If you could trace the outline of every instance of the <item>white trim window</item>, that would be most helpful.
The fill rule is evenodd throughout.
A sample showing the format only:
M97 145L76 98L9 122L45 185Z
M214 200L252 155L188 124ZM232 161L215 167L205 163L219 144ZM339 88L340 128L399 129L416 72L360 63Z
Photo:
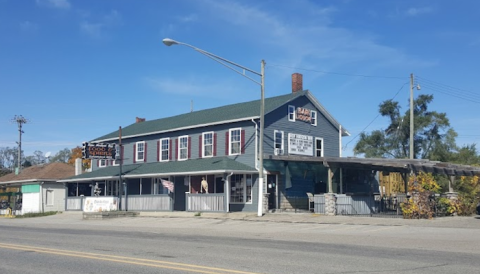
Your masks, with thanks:
M213 155L214 136L214 133L212 132L206 132L202 134L202 157L212 157Z
M99 159L98 162L99 160L98 165L98 167L106 167L107 165L107 160L105 159Z
M235 129L230 129L229 132L229 155L237 155L241 154L241 128L237 128Z
M315 138L315 157L322 157L324 156L323 145L323 138Z
M316 126L317 126L317 112L312 110L310 113L311 123L311 125Z
M159 153L160 153L159 158L160 162L162 162L169 161L170 154L169 156L170 150L170 139L168 138L163 138L159 140L160 144Z
M178 160L187 160L188 158L188 135L184 135L186 136L180 136L178 139L178 149L179 153L178 156Z
M136 152L135 159L137 162L140 161L144 161L145 157L145 141L141 141L136 143Z
M252 203L252 195L253 183L253 179L251 174L235 174L230 177L230 187L231 185L230 195L231 199L230 202L239 204L242 203Z
M274 155L283 155L284 153L284 131L274 130Z
M294 123L295 119L295 110L296 110L295 106L291 105L289 105L288 108L288 119L289 121L293 121Z
M116 159L112 161L112 165L115 166L119 166L120 160L118 159Z

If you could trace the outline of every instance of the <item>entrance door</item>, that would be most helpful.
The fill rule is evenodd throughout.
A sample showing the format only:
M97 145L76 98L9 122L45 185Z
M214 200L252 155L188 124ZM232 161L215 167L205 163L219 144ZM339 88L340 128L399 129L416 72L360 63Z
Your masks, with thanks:
M268 208L269 210L273 210L277 208L277 175L267 175L267 193L269 194L268 197Z

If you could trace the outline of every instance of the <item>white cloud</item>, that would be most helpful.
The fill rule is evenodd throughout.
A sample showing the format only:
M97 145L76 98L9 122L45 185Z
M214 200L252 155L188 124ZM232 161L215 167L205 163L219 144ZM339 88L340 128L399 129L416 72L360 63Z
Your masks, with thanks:
M64 9L68 9L72 6L71 5L68 0L36 0L37 5L42 6L50 7L51 8Z
M406 11L406 15L409 16L418 16L422 14L432 13L435 10L431 7L424 7L420 8L411 8Z
M96 22L92 22L86 21L81 22L79 26L81 32L91 37L96 38L100 38L103 34L104 30L121 24L122 18L121 14L117 10L112 10L109 14L105 15L100 19Z
M196 14L193 14L189 15L181 17L178 18L179 21L185 23L194 22L198 20L198 16Z

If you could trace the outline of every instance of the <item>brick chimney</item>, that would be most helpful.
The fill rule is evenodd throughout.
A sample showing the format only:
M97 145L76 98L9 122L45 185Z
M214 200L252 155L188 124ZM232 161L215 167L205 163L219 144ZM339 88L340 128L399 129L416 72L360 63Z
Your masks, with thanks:
M299 73L296 73L292 74L292 93L298 92L299 91L303 91L303 75Z
M145 121L147 119L143 118L136 117L136 123L140 123Z

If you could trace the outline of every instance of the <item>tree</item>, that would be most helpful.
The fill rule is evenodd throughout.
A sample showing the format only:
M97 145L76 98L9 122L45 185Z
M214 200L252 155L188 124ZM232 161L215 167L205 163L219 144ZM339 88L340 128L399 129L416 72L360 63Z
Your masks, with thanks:
M70 149L66 148L62 150L61 150L53 156L50 160L50 162L60 162L67 163L71 156L71 152Z
M18 159L18 150L17 148L3 147L4 148L0 148L0 167L6 168L12 170L16 167L19 165L17 165Z
M78 158L82 158L82 148L80 147L76 147L71 150L71 155L69 159L68 158L68 163L72 165L75 165L75 160ZM87 159L82 159L82 166L83 170L89 169L91 164L91 160Z
M419 95L414 101L414 158L438 160L448 159L452 150L456 149L455 142L456 132L451 128L446 114L428 110L428 105L433 101L433 95ZM390 122L389 126L384 130L374 130L371 134L363 133L360 134L360 138L354 148L355 155L362 154L369 158L373 157L382 158L409 158L410 128L410 112L409 108L402 116L400 110L401 108L398 102L391 100L383 101L379 106L379 111L382 116L389 118Z

